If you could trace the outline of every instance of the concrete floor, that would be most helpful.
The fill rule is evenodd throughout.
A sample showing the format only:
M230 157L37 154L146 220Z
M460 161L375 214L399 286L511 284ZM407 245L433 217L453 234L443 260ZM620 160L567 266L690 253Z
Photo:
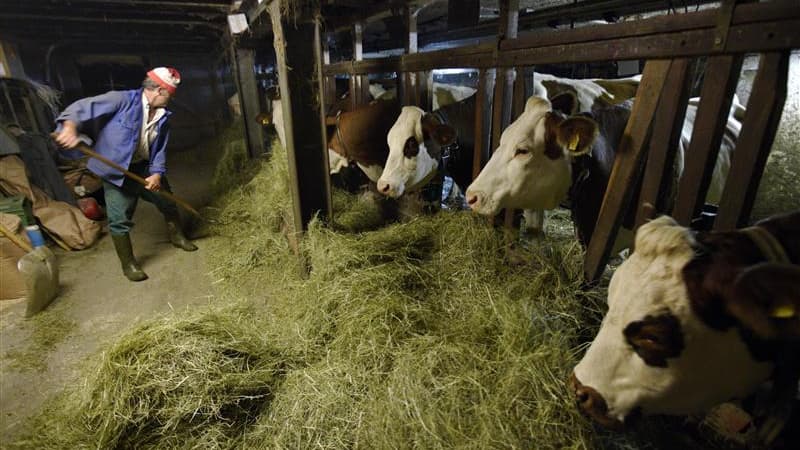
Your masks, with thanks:
M69 384L78 382L82 362L138 324L163 313L197 307L213 300L212 287L205 265L206 251L203 238L194 240L200 250L189 253L173 247L168 241L163 218L154 206L141 201L134 218L136 223L132 235L134 251L150 279L137 283L129 282L122 273L110 238L107 233L90 249L74 252L64 252L51 245L58 257L60 272L60 294L50 307L38 315L35 322L24 318L25 300L0 302L0 448L17 438L25 420L40 409L43 404ZM209 202L209 185L213 170L211 163L199 161L184 152L170 158L169 175L175 194L185 199L197 209ZM51 322L71 324L67 335L42 351L36 351L33 336L37 328ZM15 362L15 355L27 353L37 355L40 364L32 366Z

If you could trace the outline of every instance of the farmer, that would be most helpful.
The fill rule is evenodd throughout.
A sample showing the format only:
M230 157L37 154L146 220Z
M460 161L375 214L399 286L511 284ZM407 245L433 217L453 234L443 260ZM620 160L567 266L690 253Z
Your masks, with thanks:
M95 151L146 180L146 187L127 178L119 171L95 159L90 159L87 168L102 178L110 233L125 276L132 281L144 281L148 277L134 257L130 237L130 231L134 224L132 220L139 197L154 204L166 218L170 241L173 245L186 251L194 251L198 248L185 237L179 224L179 216L176 205L156 193L162 190L171 192L166 176L166 148L169 136L168 118L171 113L165 108L180 82L180 76L177 70L167 67L158 67L148 71L140 89L121 91L111 91L98 96L81 99L68 106L57 118L57 143L68 149L75 148L80 141L78 135L79 131L95 139Z

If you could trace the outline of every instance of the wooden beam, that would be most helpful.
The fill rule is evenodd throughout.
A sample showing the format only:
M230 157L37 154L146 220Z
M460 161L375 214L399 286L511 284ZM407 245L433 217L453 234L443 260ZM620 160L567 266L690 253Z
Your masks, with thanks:
M263 154L265 150L262 127L255 118L260 113L259 92L254 70L255 62L255 51L247 49L239 49L233 48L232 52L234 56L237 89L248 146L248 153L251 158L255 158Z
M403 16L406 28L405 33L405 41L404 45L405 55L416 54L418 50L417 12L415 7L406 5L403 9ZM411 73L406 70L401 70L400 76L403 80L400 100L402 105L419 105L418 90L418 82L416 73Z
M586 27L549 33L527 34L514 39L501 42L499 51L494 43L474 45L398 57L382 58L359 64L340 63L325 69L325 73L365 73L377 69L384 71L417 71L441 68L481 68L527 66L542 64L586 62L631 59L655 59L720 54L713 49L715 17L712 10L693 13L664 16L624 23ZM741 4L736 6L724 54L800 48L800 10L793 2L775 1L764 3Z
M786 51L762 54L759 69L755 79L743 122L742 128L731 163L730 169L719 207L719 213L715 220L714 229L721 230L739 228L747 225L766 162L770 152L786 99L790 52Z
M306 231L311 220L318 215L326 221L330 218L331 211L330 182L323 108L318 99L322 88L320 27L315 18L317 14L310 6L298 5L297 17L282 16L279 2L271 1L268 8L274 34L274 44L277 62L283 112L291 193L293 202L293 232ZM317 126L307 126L307 121L316 122Z
M484 164L488 161L491 149L491 124L492 116L490 106L492 103L496 70L492 69L481 69L479 72L479 79L476 94L474 138L473 170L472 175L473 180L478 176Z
M369 84L367 76L363 75L351 75L350 80L350 97L352 109L369 102ZM363 60L363 36L364 24L359 22L354 24L352 29L353 43L353 58L355 62Z
M702 100L698 106L691 140L684 156L684 171L681 177L672 216L679 223L687 227L693 218L699 213L704 202L710 183L723 135L725 131L733 94L735 90L742 63L742 55L722 55L708 58L703 85L700 96Z
M615 160L593 235L588 246L584 263L584 277L587 282L593 283L602 275L618 231L626 211L635 184L640 174L640 166L657 107L660 100L671 64L670 60L651 60L646 63L631 114L618 147Z
M165 19L160 20L153 18L147 19L119 17L110 16L106 17L88 17L76 15L75 16L55 15L23 14L8 14L4 13L0 16L4 19L23 20L33 20L38 22L47 21L70 22L101 23L129 23L149 25L188 26L206 27L218 30L224 30L227 25L218 24L209 21L193 20Z
M672 61L663 90L673 95L662 95L655 115L652 134L637 209L635 224L636 229L648 220L653 218L658 213L667 213L667 205L662 202L671 186L675 158L678 147L690 93L689 72L690 60L685 58L679 58Z
M213 9L225 12L230 11L230 2L223 3L205 2L201 2L167 1L159 0L155 2L150 0L69 0L70 5L77 5L83 3L90 3L108 5L118 5L133 6L149 8L156 7L169 7L190 8Z

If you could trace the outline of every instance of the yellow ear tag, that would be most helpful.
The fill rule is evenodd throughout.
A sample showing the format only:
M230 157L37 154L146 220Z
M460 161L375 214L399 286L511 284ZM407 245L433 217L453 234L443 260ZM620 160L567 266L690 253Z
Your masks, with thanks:
M786 319L794 317L796 313L794 306L791 304L783 304L785 305L780 305L773 308L770 312L770 316L774 318Z
M568 150L573 151L577 149L578 144L580 140L580 136L578 134L574 134L570 139L569 143L568 144Z

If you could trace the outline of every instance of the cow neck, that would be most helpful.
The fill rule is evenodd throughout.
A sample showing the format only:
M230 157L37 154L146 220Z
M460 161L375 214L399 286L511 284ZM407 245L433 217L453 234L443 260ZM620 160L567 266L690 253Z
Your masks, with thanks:
M695 256L686 265L682 271L692 309L707 326L720 331L736 326L754 358L763 361L777 361L782 359L782 352L788 351L783 347L759 338L751 331L739 325L735 318L726 311L725 291L734 287L734 281L741 272L752 265L769 261L797 264L800 258L800 212L790 216L761 222L755 226L740 230L719 232L695 232Z
M342 156L349 161L351 153L348 148L344 140L343 136L341 132L340 121L342 110L339 110L336 115L336 119L335 123L336 133L337 138L339 141L344 152Z
M460 148L458 136L456 136L456 139L450 144L443 146L439 146L439 154L436 161L439 163L439 171L443 172L442 176L447 175L451 160L457 159ZM430 113L443 125L450 125L447 114L442 107Z
M753 226L741 230L758 248L762 255L766 258L768 262L773 262L791 264L791 261L784 248L775 236L763 227L759 226Z

